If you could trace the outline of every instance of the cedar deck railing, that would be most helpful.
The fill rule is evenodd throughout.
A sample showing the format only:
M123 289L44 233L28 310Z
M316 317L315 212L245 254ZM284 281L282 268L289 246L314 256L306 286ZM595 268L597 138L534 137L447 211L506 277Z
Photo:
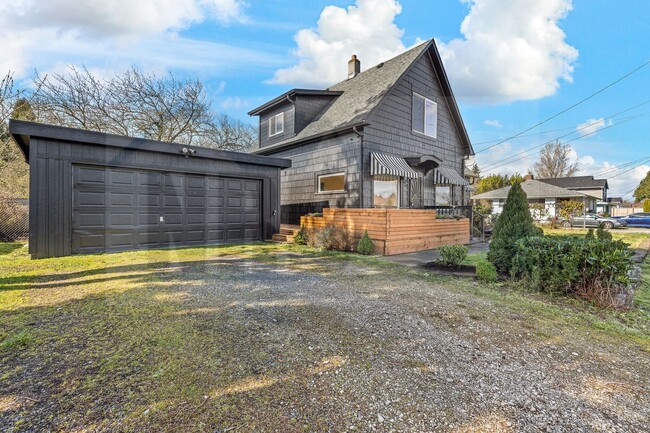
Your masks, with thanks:
M430 249L445 245L466 244L470 242L470 219L461 217L438 220L436 210L410 209L368 209L324 208L322 216L301 216L301 226L308 228L322 228L328 225L332 225L345 228L359 238L366 230L373 241L376 254L391 255Z

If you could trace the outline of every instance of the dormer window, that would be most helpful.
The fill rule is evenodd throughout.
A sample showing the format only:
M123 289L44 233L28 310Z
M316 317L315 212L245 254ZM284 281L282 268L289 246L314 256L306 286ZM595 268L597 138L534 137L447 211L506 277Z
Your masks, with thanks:
M412 127L413 131L426 135L433 138L437 138L437 104L431 100L413 92L413 98Z
M284 120L284 114L283 112L273 116L269 120L269 137L274 136L283 132Z

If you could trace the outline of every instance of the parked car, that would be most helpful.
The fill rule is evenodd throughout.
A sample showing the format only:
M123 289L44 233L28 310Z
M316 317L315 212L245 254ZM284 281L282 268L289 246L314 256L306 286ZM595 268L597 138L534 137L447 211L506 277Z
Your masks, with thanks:
M650 228L650 212L638 212L640 213L635 213L628 215L620 217L614 217L616 220L627 223L627 226L634 227L645 227Z
M597 228L602 224L603 228L608 229L624 227L628 224L623 220L607 217L603 217L593 213L589 213L583 216L575 216L570 219L572 220L565 220L561 223L563 227L584 227Z

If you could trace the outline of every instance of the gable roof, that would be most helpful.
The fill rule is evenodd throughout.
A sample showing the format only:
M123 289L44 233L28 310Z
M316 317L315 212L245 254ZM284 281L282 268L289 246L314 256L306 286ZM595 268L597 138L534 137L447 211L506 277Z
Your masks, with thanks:
M472 147L439 54L434 42L430 40L415 47L391 59L370 68L351 78L340 82L326 89L327 92L343 92L329 106L323 113L308 125L295 136L274 145L255 150L254 153L263 153L333 133L340 132L358 126L366 125L366 119L399 80L419 58L429 52L432 62L440 81L443 92L448 98L450 111L457 126L460 138L470 154L474 154ZM253 114L258 113L259 108L248 113ZM273 99L280 100L287 95Z
M583 198L587 196L579 192L570 190L556 186L537 180L529 180L521 183L521 186L528 199L557 198ZM506 199L511 187L511 186L505 187L472 196L471 199L484 199L488 200L499 199Z
M548 184L570 189L594 188L598 189L603 187L608 188L607 179L596 179L592 176L577 176L573 177L549 178L538 180Z

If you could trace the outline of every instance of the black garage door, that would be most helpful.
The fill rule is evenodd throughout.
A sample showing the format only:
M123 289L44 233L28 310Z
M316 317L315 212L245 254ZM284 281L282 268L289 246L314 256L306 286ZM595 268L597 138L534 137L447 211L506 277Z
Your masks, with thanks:
M242 179L116 168L75 165L73 169L73 217L72 252L77 253L174 246L245 242L261 240L260 195L261 186L259 180Z

